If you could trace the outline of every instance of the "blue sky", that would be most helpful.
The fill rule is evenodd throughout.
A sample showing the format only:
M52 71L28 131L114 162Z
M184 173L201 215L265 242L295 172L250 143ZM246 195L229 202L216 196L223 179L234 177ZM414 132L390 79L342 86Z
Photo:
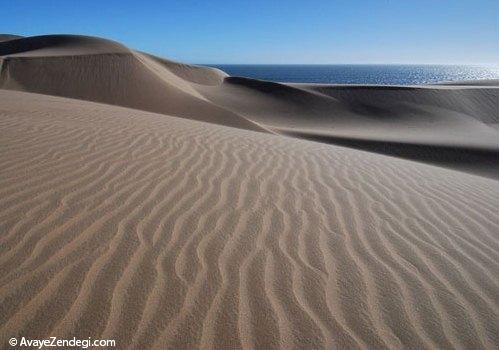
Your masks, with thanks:
M1 5L2 17L0 32L24 35L36 35L58 33L86 34L114 39L134 48L172 59L194 63L408 63L499 64L499 0L411 1L407 0L337 1L328 0L286 1L257 0L251 1L189 1L143 1L88 0L44 1L10 0Z

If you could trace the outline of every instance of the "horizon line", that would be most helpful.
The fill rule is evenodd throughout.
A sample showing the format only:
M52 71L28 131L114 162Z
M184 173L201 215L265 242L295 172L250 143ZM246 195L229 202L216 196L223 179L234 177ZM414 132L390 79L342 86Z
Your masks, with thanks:
M301 66L299 65L308 66L314 66L347 65L394 65L417 66L474 66L478 67L499 68L499 63L417 63L402 63L398 62L390 63L379 63L375 62L361 63L356 62L354 63L205 63L191 63L189 64L198 65L216 65L220 66L225 65L256 66L260 65L261 66L271 65L278 66Z

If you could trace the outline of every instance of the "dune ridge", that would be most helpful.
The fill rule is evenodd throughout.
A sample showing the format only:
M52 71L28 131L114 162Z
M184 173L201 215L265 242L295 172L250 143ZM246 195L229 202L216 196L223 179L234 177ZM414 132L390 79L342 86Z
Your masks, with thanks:
M178 63L129 49L118 43L105 39L72 35L50 35L22 38L4 34L0 47L0 88L82 99L127 107L246 129L280 134L347 146L435 164L498 179L499 169L499 140L497 136L499 101L499 85L497 80L469 82L457 82L420 86L346 86L315 84L284 84L230 76L217 69ZM431 157L418 157L413 150L414 143ZM475 149L483 149L486 156L473 157L471 163L468 155L476 153ZM442 148L450 149L452 154L437 151Z
M57 36L48 38L29 37L23 47L11 44L20 38L7 38L1 58L0 88L0 345L13 337L44 338L115 339L117 349L492 349L498 348L499 289L499 187L497 167L496 85L409 87L348 87L273 83L226 76L223 72L164 60L95 38ZM107 53L107 45L114 45L124 52Z

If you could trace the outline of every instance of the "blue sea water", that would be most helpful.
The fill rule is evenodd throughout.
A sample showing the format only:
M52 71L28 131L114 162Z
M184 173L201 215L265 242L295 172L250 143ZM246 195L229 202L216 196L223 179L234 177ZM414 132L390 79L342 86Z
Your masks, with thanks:
M232 76L245 77L280 82L311 83L344 84L406 85L426 84L447 81L486 79L499 79L499 68L476 66L447 65L328 65L209 65L220 69Z

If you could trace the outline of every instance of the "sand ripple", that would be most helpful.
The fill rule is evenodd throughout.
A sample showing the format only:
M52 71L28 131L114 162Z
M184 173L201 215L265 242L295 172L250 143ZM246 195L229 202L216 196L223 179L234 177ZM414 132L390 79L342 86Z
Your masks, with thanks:
M119 348L145 349L240 348L270 349L371 348L441 348L492 349L498 347L499 289L499 185L497 181L428 165L344 148L87 102L16 92L0 91L0 341L19 336L38 338L49 336L116 339Z

